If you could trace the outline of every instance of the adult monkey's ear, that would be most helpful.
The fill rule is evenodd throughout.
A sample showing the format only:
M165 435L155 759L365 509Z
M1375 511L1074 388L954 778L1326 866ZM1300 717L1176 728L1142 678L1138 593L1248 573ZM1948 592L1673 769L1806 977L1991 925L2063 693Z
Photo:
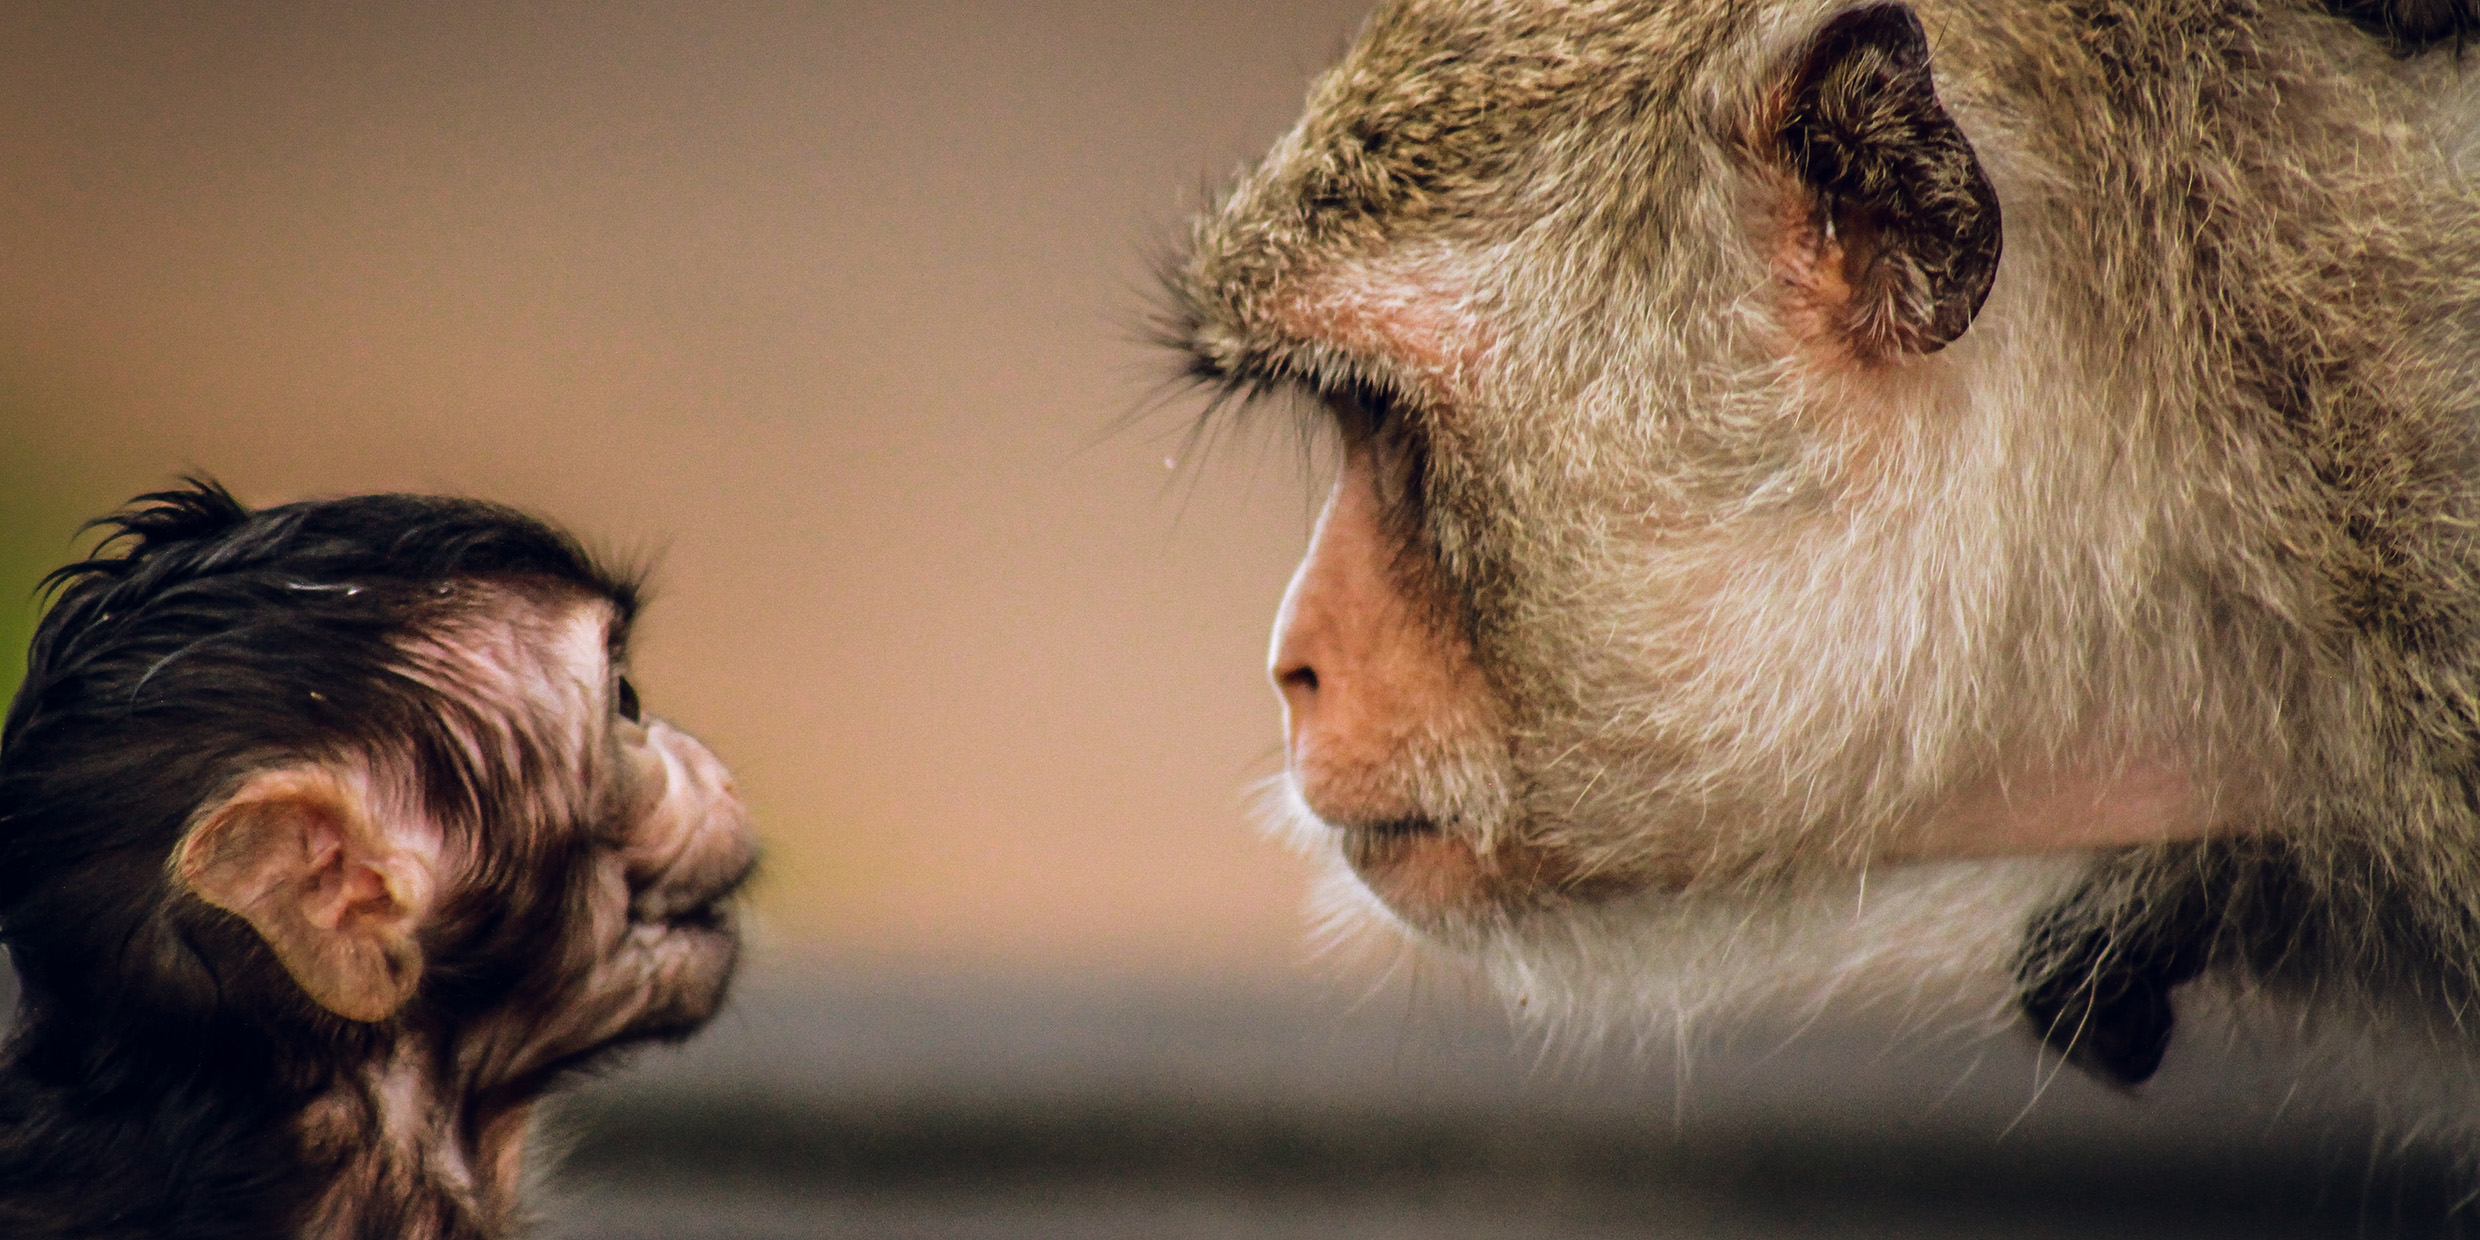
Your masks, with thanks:
M330 1011L354 1021L377 1022L393 1016L413 994L423 969L418 932L433 900L440 854L436 831L380 810L365 781L317 764L262 770L201 816L184 839L173 861L174 881L206 903L237 915L253 928L308 997Z
M1994 282L2003 240L1999 204L1969 142L1940 105L1931 76L1928 44L1920 23L1906 4L1887 2L1847 9L1824 21L1783 67L1769 113L1771 132L1759 135L1793 186L1777 271L1793 290L1795 319L1802 334L1831 333L1856 359L1877 360L1936 351L1968 329Z

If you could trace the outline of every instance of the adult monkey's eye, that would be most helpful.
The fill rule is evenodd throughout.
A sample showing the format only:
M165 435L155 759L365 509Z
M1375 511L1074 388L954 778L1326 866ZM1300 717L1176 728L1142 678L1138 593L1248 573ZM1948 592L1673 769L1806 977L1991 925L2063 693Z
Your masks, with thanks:
M620 717L631 722L642 722L642 709L638 691L626 675L618 676L615 694L616 709Z
M1365 384L1352 384L1327 393L1324 399L1347 438L1356 441L1372 439L1399 419L1393 396L1385 390Z

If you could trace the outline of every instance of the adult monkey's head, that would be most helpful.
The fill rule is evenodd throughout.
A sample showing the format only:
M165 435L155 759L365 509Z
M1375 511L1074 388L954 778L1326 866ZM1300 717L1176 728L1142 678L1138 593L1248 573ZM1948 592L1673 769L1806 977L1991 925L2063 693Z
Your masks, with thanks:
M2449 55L2398 58L2348 23L2303 5L1398 2L1383 4L1293 131L1202 222L1174 281L1181 343L1210 380L1309 390L1334 414L1341 475L1278 620L1273 657L1300 815L1386 909L1420 935L1486 955L1522 986L1553 973L1590 998L1692 1003L1707 984L1836 985L1861 974L1994 980L2079 1059L2128 1080L2149 1074L2169 1031L2168 989L2205 971L2277 987L2306 982L2383 1012L2449 1012L2480 995L2480 799L2473 416L2480 230L2459 189Z

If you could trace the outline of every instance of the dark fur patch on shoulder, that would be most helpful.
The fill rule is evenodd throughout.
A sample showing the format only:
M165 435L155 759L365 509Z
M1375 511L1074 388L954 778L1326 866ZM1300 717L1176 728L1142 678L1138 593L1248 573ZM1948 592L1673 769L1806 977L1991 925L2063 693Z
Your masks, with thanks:
M2449 44L2459 52L2480 30L2480 4L2472 0L2327 0L2326 9L2370 34L2383 39L2400 54L2411 55Z
M2212 911L2192 888L2166 914L2132 927L2096 915L2091 888L2038 916L2028 931L2019 967L2019 1005L2043 1044L2096 1077L2126 1088L2141 1084L2157 1073L2178 1023L2171 993L2201 972L2206 961Z
M2125 1088L2141 1084L2157 1073L2178 1025L2173 993L2212 969L2258 984L2312 983L2341 964L2322 932L2333 913L2303 879L2300 860L2278 839L2234 838L2131 851L2100 865L2075 892L2038 915L2028 927L2016 969L2019 1006L2041 1042L2090 1075Z

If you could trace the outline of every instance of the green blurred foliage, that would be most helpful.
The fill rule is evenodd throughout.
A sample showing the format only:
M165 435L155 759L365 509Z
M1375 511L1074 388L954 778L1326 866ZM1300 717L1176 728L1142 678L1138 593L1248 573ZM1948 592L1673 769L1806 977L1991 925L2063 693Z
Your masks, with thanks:
M26 423L4 396L0 396L0 704L12 699L22 679L27 646L40 613L37 585L45 574L69 560L77 547L76 530L85 516L76 505L73 486L65 485L51 462L32 459L18 430Z
M25 653L37 615L34 587L46 569L31 540L22 536L28 524L20 519L14 503L0 503L0 703L12 698L22 678Z

